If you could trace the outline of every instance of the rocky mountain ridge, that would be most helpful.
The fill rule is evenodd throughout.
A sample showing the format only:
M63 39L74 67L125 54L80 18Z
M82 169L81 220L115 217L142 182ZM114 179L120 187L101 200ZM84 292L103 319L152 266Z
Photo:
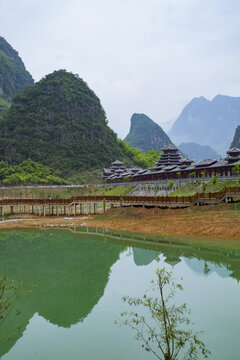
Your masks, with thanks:
M131 122L130 131L128 135L126 136L125 141L135 148L139 148L141 151L145 152L149 150L161 150L165 146L172 142L169 137L160 126L147 116L144 114L140 114L136 113L131 116Z
M222 95L218 95L210 101L204 97L195 98L187 105L184 108L180 115L175 122L169 134L173 141L178 144L184 142L194 142L198 144L211 146L216 151L222 155L225 155L225 151L228 149L236 128L240 123L240 97L234 97Z
M34 82L32 77L26 69L24 64L22 60L19 56L17 51L11 47L11 46L4 38L0 36L0 97L10 100L16 95L22 92L25 87L33 85Z
M240 148L240 125L236 128L233 140L231 144L231 148L235 147Z

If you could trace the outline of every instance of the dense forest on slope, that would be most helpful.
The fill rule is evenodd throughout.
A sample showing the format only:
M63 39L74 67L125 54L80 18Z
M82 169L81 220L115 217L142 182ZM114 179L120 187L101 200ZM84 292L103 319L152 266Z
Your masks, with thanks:
M130 144L134 148L139 148L141 151L146 152L149 150L156 150L161 151L162 148L172 142L168 136L161 127L148 117L144 114L133 114L131 118L131 125L129 134L126 136L125 141Z
M27 185L36 184L40 185L51 184L58 184L58 185L67 183L65 179L60 178L59 173L48 167L41 164L35 162L30 159L24 161L20 164L15 166L10 166L0 160L0 185Z
M12 99L16 95L22 92L23 89L27 86L31 86L34 82L32 77L28 71L27 71L23 62L19 56L17 51L13 49L9 43L2 37L0 37L0 96L7 99Z
M26 88L23 93L15 97L11 107L5 116L0 133L1 137L0 148L0 158L11 165L15 165L28 158L60 170L66 177L74 171L102 168L118 158L129 164L135 164L132 155L127 153L122 142L118 140L116 134L108 127L105 113L98 98L85 82L77 76L64 70L59 70L47 76L31 87Z
M7 111L11 105L11 103L5 98L0 96L0 118L4 117L3 116Z

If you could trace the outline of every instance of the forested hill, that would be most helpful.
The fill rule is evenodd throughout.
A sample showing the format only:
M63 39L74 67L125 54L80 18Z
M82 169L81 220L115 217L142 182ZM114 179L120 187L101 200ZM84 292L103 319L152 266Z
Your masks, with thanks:
M2 37L0 37L0 97L10 100L17 94L21 93L23 89L27 86L33 85L34 82L32 77L26 69L24 64L22 60L19 56L17 51L13 49L9 43Z
M161 150L165 146L172 142L168 136L161 127L148 117L144 114L133 114L131 118L131 124L130 131L125 140L128 143L135 148L139 148L140 150L145 152L149 150Z
M11 165L17 164L28 158L53 168L62 170L62 175L70 175L72 170L91 169L102 168L118 158L127 162L131 162L131 158L127 153L123 143L118 140L116 134L108 127L105 113L98 98L85 82L77 76L64 70L59 70L50 74L31 87L27 87L22 93L14 98L12 106L5 116L0 132L0 158Z
M0 97L0 120L9 108L11 105L11 103L5 98L1 96Z

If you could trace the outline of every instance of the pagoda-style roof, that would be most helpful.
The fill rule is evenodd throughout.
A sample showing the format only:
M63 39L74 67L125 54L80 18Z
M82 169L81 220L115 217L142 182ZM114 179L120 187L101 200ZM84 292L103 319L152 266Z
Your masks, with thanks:
M178 166L176 165L169 165L168 167L167 165L164 169L164 171L170 171L176 168Z
M188 158L184 159L181 161L182 166L183 165L191 165L194 161Z
M239 160L240 160L240 149L239 149L235 147L232 148L226 152L229 155L224 159L230 164L231 164Z
M162 148L162 151L167 152L177 152L179 150L176 146L172 144L168 144L166 147Z
M218 160L208 167L212 169L213 168L217 168L222 167L229 166L229 164L225 159L219 158Z
M131 168L130 170L133 172L138 172L144 169L138 168Z
M140 174L144 174L149 171L146 169L143 170L141 170L137 173Z
M230 149L226 152L226 153L230 155L231 156L232 155L236 155L236 154L240 155L240 149L239 149L235 147L234 147Z
M217 160L207 159L204 160L194 165L198 168L201 167L209 166L217 162Z
M115 161L111 163L113 164L110 165L116 165L114 166L119 165L119 166L123 165L123 162L122 162L118 160Z
M161 165L158 166L156 163L156 166L150 168L149 170L153 170L153 171L161 168L163 166Z
M169 152L170 153L166 153L162 154L156 164L157 166L166 165L170 165L179 164L182 160L181 155L177 153L173 153Z

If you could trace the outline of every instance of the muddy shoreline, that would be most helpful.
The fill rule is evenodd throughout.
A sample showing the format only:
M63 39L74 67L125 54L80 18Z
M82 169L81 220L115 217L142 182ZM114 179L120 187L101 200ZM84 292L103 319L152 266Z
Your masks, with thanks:
M154 234L162 236L176 236L190 238L203 238L211 240L218 239L224 239L234 240L240 243L240 211L233 210L227 205L220 206L189 209L155 209L133 208L115 208L108 210L105 214L80 216L74 217L40 217L25 215L18 219L14 216L10 216L2 221L0 221L0 230L28 228L65 227L95 227L108 229L142 233Z

